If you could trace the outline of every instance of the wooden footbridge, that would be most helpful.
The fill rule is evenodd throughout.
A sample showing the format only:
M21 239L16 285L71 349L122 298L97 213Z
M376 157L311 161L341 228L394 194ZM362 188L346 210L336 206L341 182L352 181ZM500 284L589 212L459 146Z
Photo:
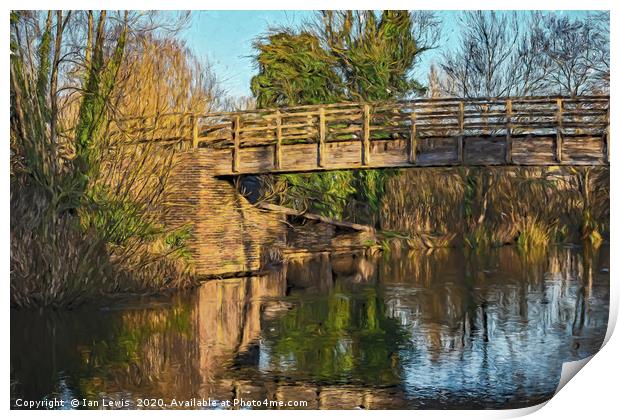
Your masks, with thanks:
M201 115L187 114L170 114L132 122L141 125L142 141L181 143L208 153L214 175L231 175L300 172L340 169L415 167L508 165L607 165L609 161L609 96L589 96L585 97L530 97L466 99L448 98L375 103L347 103L303 106Z
M275 249L287 249L298 233L290 234L285 213L255 207L239 194L228 178L240 175L319 171L340 169L439 167L443 166L590 165L609 165L609 98L601 96L573 98L530 97L526 98L429 99L395 102L327 104L226 113L192 114L171 114L128 120L110 127L118 135L112 137L122 144L136 145L147 155L160 147L174 151L175 159L165 185L163 224L171 228L191 226L191 239L187 242L199 276L226 276L260 270L266 257ZM312 233L300 233L305 239L315 236L324 243L331 243L333 231L342 227L317 223L310 226Z

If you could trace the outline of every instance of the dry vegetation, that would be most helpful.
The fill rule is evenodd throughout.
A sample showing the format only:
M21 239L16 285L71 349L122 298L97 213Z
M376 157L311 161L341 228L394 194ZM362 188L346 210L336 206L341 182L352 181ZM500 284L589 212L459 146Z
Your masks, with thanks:
M405 235L410 246L417 247L433 247L463 245L475 248L515 243L523 250L543 249L553 242L578 242L585 240L597 245L609 234L609 168L585 168L563 169L558 168L547 169L517 168L484 168L433 170L407 170L389 181L381 214L381 226L388 231L396 231Z
M73 306L100 295L122 292L148 292L189 285L191 265L184 247L187 229L169 230L160 223L168 173L175 161L175 146L159 147L149 143L131 144L129 136L118 128L127 117L144 117L144 135L148 136L150 126L158 125L160 114L175 112L206 112L216 106L217 86L212 75L174 36L187 16L170 21L152 13L81 12L14 12L11 17L11 218L11 302L17 306Z

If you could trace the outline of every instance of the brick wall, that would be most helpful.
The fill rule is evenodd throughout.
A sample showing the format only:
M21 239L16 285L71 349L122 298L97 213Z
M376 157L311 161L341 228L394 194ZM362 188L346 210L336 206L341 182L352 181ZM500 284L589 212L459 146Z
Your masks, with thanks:
M255 208L242 196L237 193L232 180L216 178L212 176L213 162L209 155L210 149L201 148L180 152L169 178L165 202L164 224L173 227L191 225L192 235L189 246L197 276L214 276L253 271L261 269L261 256L266 254L270 247L283 248L286 228L282 216Z

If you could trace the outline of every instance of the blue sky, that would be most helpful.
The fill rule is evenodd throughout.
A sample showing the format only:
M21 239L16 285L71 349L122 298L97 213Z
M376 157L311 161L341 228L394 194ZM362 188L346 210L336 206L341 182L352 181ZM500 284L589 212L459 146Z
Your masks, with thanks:
M280 26L295 27L313 17L314 11L293 11L264 10L260 11L193 11L189 27L181 34L198 59L208 61L221 84L230 96L251 96L250 81L256 70L254 66L252 56L255 52L252 47L252 41L264 34L271 28ZM447 51L458 37L458 11L439 11L438 13L442 19L442 49ZM424 84L428 67L436 58L440 51L435 51L426 54L422 59L417 76ZM581 14L581 11L559 13Z
M208 60L223 88L232 96L250 96L250 81L255 72L252 56L254 53L251 42L256 38L267 32L269 28L279 26L298 26L306 19L310 18L314 12L310 11L193 11L190 27L182 34L194 54L199 58Z

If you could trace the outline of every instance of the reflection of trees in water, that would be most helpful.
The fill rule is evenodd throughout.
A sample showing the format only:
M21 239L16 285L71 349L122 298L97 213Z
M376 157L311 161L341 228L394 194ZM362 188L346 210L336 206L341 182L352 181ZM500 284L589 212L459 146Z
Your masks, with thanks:
M563 361L583 357L597 350L604 336L607 314L600 310L593 320L587 305L593 301L592 289L597 271L598 257L589 248L582 252L574 249L556 248L549 251L546 259L533 259L518 255L513 248L502 248L483 255L473 253L418 253L397 263L389 261L380 266L380 276L388 287L385 294L391 313L399 319L402 326L412 332L411 350L405 351L410 363L404 368L410 376L417 376L414 383L465 389L502 383L497 392L509 393L521 388L525 394L545 388L539 384L553 381L555 368L559 370ZM427 374L440 371L450 371L453 382L463 381L456 386L451 387L448 380L441 382ZM608 285L604 279L599 286L597 299L605 309L608 299ZM460 359L459 370L452 363ZM555 385L551 383L547 387L552 391Z
M67 397L138 396L159 397L249 398L312 399L315 406L381 406L381 402L406 402L403 392L418 400L430 389L483 395L487 386L499 395L530 394L553 376L551 364L592 354L603 339L607 319L608 277L599 275L599 260L608 263L608 250L552 248L544 259L518 255L513 248L503 248L484 254L446 250L429 253L420 252L377 259L361 255L319 256L313 260L289 262L288 268L261 278L220 280L205 283L198 291L142 307L59 314L14 313L11 318L11 376L13 397L37 398L55 393Z
M554 248L549 251L546 259L533 261L519 255L514 248L505 247L485 254L451 252L444 250L429 252L414 251L405 258L384 261L379 266L381 282L394 292L388 296L392 316L401 317L401 323L405 325L413 323L412 314L416 314L428 322L451 327L456 330L463 330L472 319L478 321L469 328L484 330L484 319L488 317L489 301L497 308L502 308L496 314L507 319L517 315L525 322L528 318L528 307L532 302L546 304L550 322L564 322L568 320L562 310L575 306L565 304L581 299L580 295L588 296L596 270L597 251L585 249L585 259L582 252L567 248ZM566 298L571 302L561 302Z
M266 340L269 344L270 356L266 369L279 375L291 376L298 380L316 379L329 382L345 382L392 384L399 383L398 351L405 338L396 321L387 316L387 309L381 291L374 287L339 279L336 274L332 288L325 294L308 299L297 300L294 294L292 298L295 305L286 314L269 324L269 328L264 332Z
M98 399L102 394L121 395L138 388L146 395L151 392L158 394L160 385L174 379L179 390L188 390L188 386L196 377L194 370L183 361L185 357L191 359L196 356L192 316L192 304L196 299L187 297L183 299L174 299L172 306L157 305L151 309L92 312L85 311L60 313L20 313L11 317L12 326L21 334L12 334L11 361L16 390L22 396L38 399L43 395L57 395ZM182 353L176 353L170 349L182 349Z

